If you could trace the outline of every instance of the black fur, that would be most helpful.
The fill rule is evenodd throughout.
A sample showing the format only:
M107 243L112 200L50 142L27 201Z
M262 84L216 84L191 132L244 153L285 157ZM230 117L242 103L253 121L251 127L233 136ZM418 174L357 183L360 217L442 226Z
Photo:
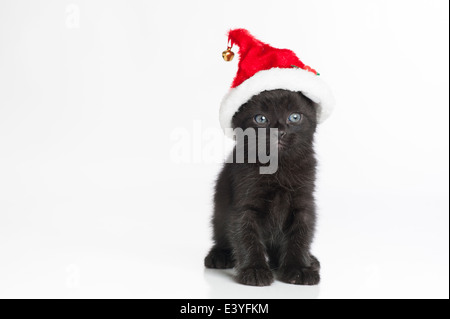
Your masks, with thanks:
M215 207L213 220L214 236L214 245L205 260L206 268L237 268L237 281L243 284L257 286L270 285L274 279L274 271L279 280L292 284L315 285L320 281L319 269L320 265L318 261L310 252L316 221L314 194L316 169L316 162L313 146L314 135L316 128L316 110L313 102L300 93L284 90L263 91L240 108L233 118L233 127L247 128L272 127L285 132L279 147L279 165L276 174L260 175L259 168L261 164L241 163L226 163L218 178L215 191ZM300 123L289 123L287 119L294 111L303 115ZM263 114L270 122L264 125L257 124L253 118L258 114Z

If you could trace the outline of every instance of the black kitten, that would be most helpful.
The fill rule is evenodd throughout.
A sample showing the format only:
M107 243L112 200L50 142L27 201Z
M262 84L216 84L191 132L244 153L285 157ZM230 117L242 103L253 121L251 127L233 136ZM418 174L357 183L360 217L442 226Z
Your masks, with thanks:
M278 170L273 174L260 174L260 163L226 163L218 178L215 191L215 208L213 222L215 244L205 259L205 267L210 268L237 268L237 281L243 284L257 286L270 285L274 279L272 270L276 271L278 279L288 283L304 285L317 285L320 280L318 260L310 253L310 247L313 237L316 219L314 195L316 166L316 161L313 146L313 139L317 124L315 104L301 93L284 90L263 91L239 108L232 121L234 128L265 128L267 132L272 128L277 128L279 133L278 156Z

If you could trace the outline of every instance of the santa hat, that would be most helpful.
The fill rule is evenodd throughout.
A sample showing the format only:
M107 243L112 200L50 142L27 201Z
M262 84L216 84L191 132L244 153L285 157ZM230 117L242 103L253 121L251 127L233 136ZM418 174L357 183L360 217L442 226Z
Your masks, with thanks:
M229 45L227 53L231 53L232 46L236 44L239 48L240 59L237 73L230 90L224 97L220 107L220 122L222 129L232 128L232 118L239 108L255 95L267 90L283 89L302 93L314 102L317 108L317 117L319 123L323 122L332 112L334 101L331 91L316 71L299 60L293 51L286 49L277 49L255 38L246 29L235 29L229 31L228 36Z

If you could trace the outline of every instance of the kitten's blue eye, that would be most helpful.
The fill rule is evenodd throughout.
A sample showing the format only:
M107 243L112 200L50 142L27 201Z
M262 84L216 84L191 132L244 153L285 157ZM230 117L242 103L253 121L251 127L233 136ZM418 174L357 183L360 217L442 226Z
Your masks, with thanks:
M298 113L292 113L288 118L289 122L297 123L301 121L302 115Z
M254 117L255 122L259 124L264 124L268 122L268 120L264 115L260 115L260 114Z

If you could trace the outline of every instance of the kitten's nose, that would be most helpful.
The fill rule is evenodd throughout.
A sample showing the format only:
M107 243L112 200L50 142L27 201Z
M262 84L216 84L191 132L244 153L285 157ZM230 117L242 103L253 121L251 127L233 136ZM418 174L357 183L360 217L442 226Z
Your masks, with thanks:
M280 141L286 134L287 133L283 130L279 130L278 134Z

